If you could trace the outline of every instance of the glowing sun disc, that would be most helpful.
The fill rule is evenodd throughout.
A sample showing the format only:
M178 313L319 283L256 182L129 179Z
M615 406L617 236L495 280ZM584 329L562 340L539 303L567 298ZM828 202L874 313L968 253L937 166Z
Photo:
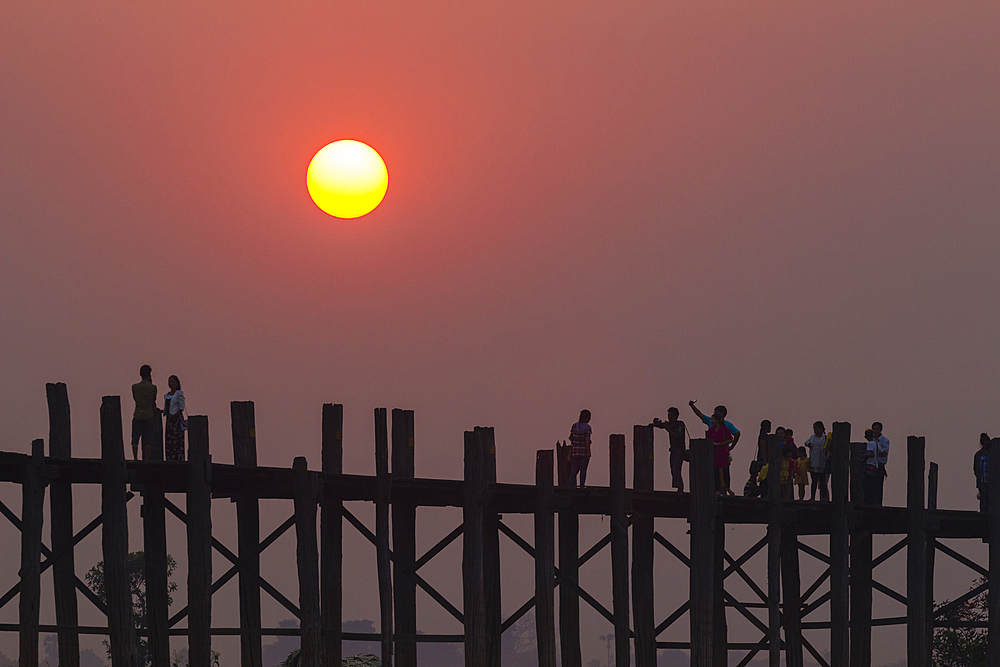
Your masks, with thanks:
M321 210L335 217L348 219L363 216L377 207L384 197L388 183L387 169L380 155L367 144L353 140L339 140L325 146L314 155L307 170L306 180L309 193L313 201Z

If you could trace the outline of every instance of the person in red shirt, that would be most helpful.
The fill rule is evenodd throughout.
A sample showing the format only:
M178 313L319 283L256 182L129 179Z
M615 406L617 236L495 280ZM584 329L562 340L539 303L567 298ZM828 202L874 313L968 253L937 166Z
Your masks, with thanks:
M727 427L722 417L714 413L711 419L711 427L706 431L706 436L713 444L713 458L715 473L715 486L717 495L728 495L732 493L730 489L730 450L735 444L734 436Z

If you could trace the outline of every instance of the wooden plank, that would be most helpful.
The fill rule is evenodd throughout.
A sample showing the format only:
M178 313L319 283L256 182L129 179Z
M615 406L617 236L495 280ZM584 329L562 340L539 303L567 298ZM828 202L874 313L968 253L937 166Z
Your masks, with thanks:
M296 479L294 500L296 533L296 559L298 575L301 642L300 665L304 667L320 667L324 665L321 639L318 547L317 524L318 483L315 475L309 472L305 457L296 457L292 463Z
M616 665L628 665L630 660L629 588L628 519L626 512L625 490L626 476L626 446L624 434L614 434L610 437L609 454L610 468L611 508L610 527L613 605Z
M724 573L726 563L725 538L725 523L722 515L716 515L713 520L715 527L713 537L714 553L710 565L712 569L712 607L713 629L712 639L713 645L712 659L715 667L728 667L728 630L726 614L726 602L727 596L724 585L725 578Z
M771 433L768 437L768 472L767 476L769 511L767 534L768 538L768 645L769 667L780 667L781 659L781 642L780 638L781 622L780 608L781 578L781 523L782 505L780 493L780 439Z
M936 537L929 520L925 526L927 532L926 547L926 564L925 595L928 641L927 649L928 653L927 664L933 664L934 608L934 575L936 555ZM928 478L927 505L928 513L937 509L938 471L938 464L931 461L929 465Z
M830 645L832 665L843 665L848 663L850 642L849 629L850 610L849 605L850 594L849 583L849 536L848 511L850 440L851 424L847 422L835 422L832 427L833 439L831 457L832 464L831 495L833 510L830 527L830 585L831 591L830 606L831 622Z
M211 458L209 452L209 425L207 416L189 416L188 447L187 511L188 591L189 664L193 667L210 667L212 659L211 629L212 609L212 577Z
M988 632L987 665L1000 665L1000 437L991 440L991 454L988 461L988 482L989 496L987 526L989 545L989 577L988 575L989 590L987 598L988 606Z
M800 579L798 535L794 523L787 523L781 527L781 566L782 594L785 636L785 667L803 667L803 648L802 644Z
M485 478L481 429L465 432L464 455L464 496L463 519L465 528L463 538L463 564L462 568L465 632L465 661L467 665L483 665L487 664L485 589L483 569L483 509Z
M136 667L138 662L137 648L131 592L127 570L128 542L128 521L126 503L126 477L120 396L105 396L102 400L100 414L102 453L102 512L104 519L102 527L102 540L105 584L111 659L112 667Z
M492 491L496 484L496 450L494 428L481 428L481 438L483 450L485 497L483 508L483 558L484 592L486 619L487 667L501 667L501 643L502 631L501 600L501 574L499 542L499 518L493 498Z
M928 616L928 608L926 596L927 570L927 543L925 527L926 520L924 505L925 438L910 435L907 439L907 521L908 527L907 552L907 664L912 667L930 667L931 638L933 631L931 620Z
M692 667L713 667L715 644L714 636L715 624L714 614L715 596L714 578L715 538L714 534L716 527L714 513L716 502L714 484L713 451L711 441L699 437L690 441L690 520L690 574L689 579L691 662Z
M73 500L71 483L56 480L52 482L49 489L51 522L50 531L52 553L63 554L53 565L53 583L56 625L72 628L78 625L78 602L75 584L75 563L73 549ZM71 416L66 383L46 383L46 391L49 419L49 456L53 459L71 459ZM58 632L58 664L64 667L79 667L80 649L78 632L71 629Z
M21 554L19 608L18 620L19 630L19 667L37 667L39 655L41 549L43 525L45 487L39 471L44 459L44 441L39 439L32 442L32 457L24 464L22 478Z
M632 520L632 588L635 661L637 667L656 667L656 643L653 598L653 516L649 512L634 510ZM653 427L649 425L635 425L633 431L633 488L637 491L654 491L653 469Z
M850 598L851 618L850 663L851 667L871 667L872 592L872 534L864 529L851 532L850 561Z
M390 512L391 479L389 471L387 412L385 408L376 408L374 412L375 428L376 496L376 547L380 613L381 651L381 660L384 667L392 667L393 636L393 596L391 575L390 534L389 518Z
M331 667L342 667L342 648L343 534L343 502L335 492L332 484L328 483L322 495L320 524L322 557L320 565L321 585L321 617L324 658ZM339 475L343 474L343 404L324 404L322 410L322 469L324 474Z
M398 500L392 503L392 524L394 616L395 630L395 659L398 667L417 667L416 632L417 628L416 605L416 507L412 502ZM395 409L391 413L392 423L392 480L414 479L414 412Z
M146 484L143 499L142 511L148 642L150 659L152 667L170 667L168 585L166 532L164 492L154 485Z
M262 636L257 632L261 627L260 556L259 500L254 493L254 486L248 485L245 490L234 497L236 505L238 550L240 564L238 577L240 608L240 628L252 631L240 636L241 667L262 667ZM231 406L231 423L235 466L255 468L257 463L255 420L255 407L253 401L232 401Z
M554 583L555 574L554 497L553 489L554 455L553 450L539 450L536 455L536 477L537 501L534 520L535 606L536 642L538 653L539 667L556 667L556 649ZM626 638L626 650L629 645Z

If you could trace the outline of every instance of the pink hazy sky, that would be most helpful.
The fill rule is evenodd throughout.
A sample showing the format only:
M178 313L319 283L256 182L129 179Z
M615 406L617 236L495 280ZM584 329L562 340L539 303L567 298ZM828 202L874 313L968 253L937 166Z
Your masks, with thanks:
M46 436L44 382L66 381L74 408L76 455L97 457L100 396L126 393L140 363L150 363L160 387L169 373L181 376L191 412L210 415L215 460L230 462L228 401L256 400L260 463L285 466L298 454L318 466L320 404L345 403L348 472L371 471L371 408L382 406L416 409L418 476L460 476L462 431L475 425L496 426L501 480L530 482L534 452L563 437L582 406L594 411L594 483L606 483L606 439L664 412L695 397L703 407L726 402L733 422L752 435L762 418L793 427L802 440L814 419L852 421L855 435L877 418L894 444L886 499L903 504L905 436L926 435L929 459L941 463L941 506L971 509L976 504L969 462L981 431L1000 432L997 338L1000 304L994 271L1000 242L999 5L979 2L693 3L246 2L96 3L16 0L0 8L0 200L3 235L0 245L0 420L3 449L25 451L31 439ZM382 153L390 173L389 193L376 212L352 222L326 217L308 199L303 175L313 152L339 137L364 140ZM735 451L739 470L750 460L749 446Z

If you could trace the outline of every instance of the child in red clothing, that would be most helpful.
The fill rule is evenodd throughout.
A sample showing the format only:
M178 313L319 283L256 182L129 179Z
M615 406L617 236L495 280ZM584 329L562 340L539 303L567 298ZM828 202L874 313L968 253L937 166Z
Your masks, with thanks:
M706 436L713 444L713 459L715 471L715 487L718 494L730 495L730 463L729 452L735 443L733 435L719 416L713 415L711 419L712 426L706 431Z

